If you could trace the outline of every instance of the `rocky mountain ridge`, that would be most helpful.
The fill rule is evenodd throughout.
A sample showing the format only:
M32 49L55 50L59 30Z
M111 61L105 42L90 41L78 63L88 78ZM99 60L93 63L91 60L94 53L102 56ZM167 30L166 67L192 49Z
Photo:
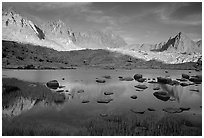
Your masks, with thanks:
M198 58L202 57L202 40L195 42L183 33L179 32L176 36L171 38L171 36L167 42L161 42L157 44L128 45L120 36L113 33L109 31L98 31L96 30L83 33L79 32L79 33L74 32L71 28L62 21L58 20L48 22L38 25L28 19L24 17L12 10L7 11L3 11L2 16L2 39L9 41L15 41L23 44L27 44L38 45L46 47L51 48L58 51L66 51L88 49L106 49L111 51L115 51L119 52L123 54L142 59L148 61L153 60L157 60L169 64L176 64L188 62L197 62Z

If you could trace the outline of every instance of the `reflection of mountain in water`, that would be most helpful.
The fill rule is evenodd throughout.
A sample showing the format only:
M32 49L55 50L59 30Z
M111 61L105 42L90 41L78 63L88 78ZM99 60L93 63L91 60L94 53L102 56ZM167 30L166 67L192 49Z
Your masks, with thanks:
M161 88L165 91L169 93L168 94L172 97L175 98L178 103L180 103L180 100L183 93L183 88L181 86L177 85L174 86L166 84L160 84Z
M33 100L21 97L18 97L14 103L15 104L10 105L7 107L3 108L2 113L4 116L12 117L13 116L17 116L21 114L22 112L30 110L35 104L36 100Z

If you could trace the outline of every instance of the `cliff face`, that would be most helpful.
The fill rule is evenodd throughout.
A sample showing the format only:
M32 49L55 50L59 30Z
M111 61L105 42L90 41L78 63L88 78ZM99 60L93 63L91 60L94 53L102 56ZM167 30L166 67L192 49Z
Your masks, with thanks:
M67 27L60 22L44 23L47 24L41 27L29 20L16 13L16 12L12 10L10 11L4 11L2 14L2 39L5 40L15 41L23 43L28 43L42 46L52 48L56 50L62 51L66 51L78 49L78 47L73 44L73 35L68 29Z
M135 50L147 51L162 52L178 53L185 54L191 54L202 53L202 41L195 42L188 37L188 36L183 33L179 32L176 36L171 38L171 36L167 42L161 42L157 44L147 44L135 45L134 51Z
M112 32L98 31L90 31L83 33L74 33L71 29L70 27L60 20L56 20L42 23L43 24L38 25L30 20L29 20L12 10L7 10L9 11L4 11L2 15L2 29L3 33L2 38L4 40L15 41L23 43L28 43L36 45L44 46L45 47L52 48L59 51L63 51L78 50L86 48L94 48L98 49L110 47L116 48L117 47L121 47L126 45L126 43L121 37L117 35Z
M179 32L174 38L170 38L161 48L155 50L162 52L165 51L173 52L184 53L188 54L199 53L201 52L201 51L197 44L193 41L187 36L183 33Z

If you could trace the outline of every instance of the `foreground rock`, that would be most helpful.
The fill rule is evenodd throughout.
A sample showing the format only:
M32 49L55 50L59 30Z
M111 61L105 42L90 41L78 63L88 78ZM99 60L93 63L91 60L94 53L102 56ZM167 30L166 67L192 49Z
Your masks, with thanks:
M64 94L58 94L60 95L56 95L54 98L54 102L57 103L64 103L64 102L66 98Z
M189 81L199 84L202 82L202 76L201 75L197 75L195 76L191 76L189 80Z
M137 79L137 81L142 83L147 80L145 79L147 78L139 78L141 79Z
M160 90L160 87L156 87L154 88L152 89L154 90Z
M123 77L118 79L121 81L131 81L135 80L131 77Z
M57 80L52 80L46 83L47 87L53 89L57 89L59 86L59 84Z
M82 100L82 103L89 103L91 101L87 100Z
M189 79L190 77L190 76L186 74L182 74L182 78Z
M175 108L169 107L162 110L168 113L180 113L184 111L179 108Z
M104 92L104 95L111 95L115 93L112 92Z
M179 108L183 111L188 111L192 108L188 107L181 107Z
M190 91L199 92L199 90L197 89L190 89Z
M141 74L135 74L133 78L136 80L137 80L143 77Z
M135 95L133 95L129 98L136 99L137 99L137 96Z
M106 81L102 79L97 79L96 82L99 83L105 83Z
M158 83L167 84L171 84L172 81L171 78L169 78L157 77L157 81Z
M149 88L145 85L137 85L133 87L135 87L141 89L145 89Z
M81 89L76 92L78 93L83 93L84 91L85 90Z
M144 114L146 112L144 111L137 111L134 109L130 109L130 111L136 114Z
M151 111L157 111L153 108L149 108L146 110Z
M106 104L112 101L114 99L108 98L105 98L97 100L97 103L106 103Z
M189 84L187 83L181 83L179 84L183 87L189 86Z
M153 95L158 99L163 101L167 101L171 98L170 97L167 92L160 91L158 92L154 92Z
M103 75L105 76L101 76L106 79L111 79L111 76L109 75Z

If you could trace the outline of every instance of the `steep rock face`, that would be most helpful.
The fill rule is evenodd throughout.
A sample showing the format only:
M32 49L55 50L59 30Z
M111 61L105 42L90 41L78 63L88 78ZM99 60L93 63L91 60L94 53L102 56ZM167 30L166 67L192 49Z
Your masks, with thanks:
M59 51L68 51L70 50L81 49L79 48L73 44L74 38L73 33L70 32L62 22L56 22L48 23L47 26L50 26L47 29L45 24L45 26L39 26L31 21L23 17L19 14L12 10L7 10L2 13L2 39L4 40L15 41L23 43L28 43L42 46L52 48Z
M85 33L80 33L76 34L76 40L75 44L81 47L88 48L108 48L106 47L113 48L117 48L122 47L128 44L121 38L121 37L117 35L112 32L108 31L99 31L93 30L95 31L89 31Z
M159 49L155 49L155 51L159 51L161 52L166 51L171 52L184 53L188 54L199 53L201 52L197 44L193 41L187 36L183 33L180 32L173 38L170 37L168 41L160 48Z

